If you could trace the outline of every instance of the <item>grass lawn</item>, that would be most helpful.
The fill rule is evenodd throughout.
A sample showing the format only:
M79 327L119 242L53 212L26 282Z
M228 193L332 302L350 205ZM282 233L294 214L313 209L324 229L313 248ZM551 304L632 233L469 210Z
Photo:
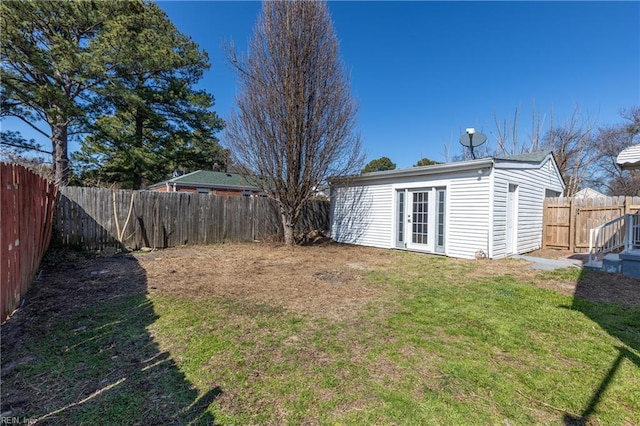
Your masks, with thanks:
M627 280L627 299L614 303L599 297L589 300L587 288L609 286L613 293L622 277L585 272L577 269L543 272L529 270L524 260L468 261L403 252L334 245L294 248L260 245L225 245L91 259L69 257L57 267L50 266L29 294L25 307L2 327L2 415L22 416L48 424L360 424L640 424L640 280Z

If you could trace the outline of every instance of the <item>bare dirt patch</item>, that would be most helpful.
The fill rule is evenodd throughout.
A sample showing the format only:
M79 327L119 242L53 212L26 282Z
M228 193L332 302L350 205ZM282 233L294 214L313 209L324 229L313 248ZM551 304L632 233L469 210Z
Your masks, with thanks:
M24 328L31 332L44 333L54 323L74 316L83 310L105 300L139 294L146 292L145 274L137 265L136 259L128 255L102 256L82 255L69 251L54 252L50 251L47 255L42 270L32 284L28 293L23 297L22 306L2 328L2 345L14 345L14 340L20 337L19 330Z
M368 303L381 297L381 289L366 283L365 278L368 270L389 263L395 254L387 250L333 244L317 246L289 247L261 244L203 246L174 249L135 255L146 272L149 291L185 297L222 297L279 307L299 313L315 316L337 317L350 316Z

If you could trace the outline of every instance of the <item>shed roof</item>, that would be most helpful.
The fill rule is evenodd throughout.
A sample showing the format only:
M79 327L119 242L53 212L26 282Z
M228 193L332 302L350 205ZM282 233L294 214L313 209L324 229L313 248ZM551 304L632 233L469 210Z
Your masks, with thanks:
M197 187L242 189L257 190L261 189L254 182L252 177L235 173L231 173L203 170L200 170L176 177L149 186L149 189L160 187L168 184L172 186L175 184L182 187L187 186Z
M477 168L491 167L504 168L533 168L543 163L547 158L551 158L557 171L557 166L550 150L536 152L502 157L490 157L473 160L432 165L385 171L373 172L355 176L329 178L330 183L343 183L357 181L366 181L383 178L429 175L452 172L470 170Z
M619 154L616 161L619 166L623 169L640 169L640 144L636 144L625 149Z
M511 161L516 162L522 162L539 163L546 159L546 157L552 152L549 150L544 150L542 151L538 151L529 153L525 153L503 157L494 157L495 160Z

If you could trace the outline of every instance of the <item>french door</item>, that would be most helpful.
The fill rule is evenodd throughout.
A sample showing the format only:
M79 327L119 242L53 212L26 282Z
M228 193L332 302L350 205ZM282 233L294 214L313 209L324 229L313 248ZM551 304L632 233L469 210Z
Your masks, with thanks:
M431 191L425 190L409 190L410 212L407 217L408 221L409 240L407 246L409 248L427 250L432 251L432 232L430 232L430 218L430 199Z
M396 238L396 246L423 251L440 252L445 252L445 242L446 192L444 188L427 188L425 189L414 189L398 190L396 199L397 205Z

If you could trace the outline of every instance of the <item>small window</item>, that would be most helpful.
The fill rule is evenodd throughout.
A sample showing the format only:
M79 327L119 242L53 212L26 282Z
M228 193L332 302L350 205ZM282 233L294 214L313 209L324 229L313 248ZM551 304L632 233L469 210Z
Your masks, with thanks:
M208 194L210 193L210 189L206 188L197 188L197 193L200 194Z
M561 196L561 193L557 191L548 189L546 189L545 193L545 197L548 198L556 198Z

